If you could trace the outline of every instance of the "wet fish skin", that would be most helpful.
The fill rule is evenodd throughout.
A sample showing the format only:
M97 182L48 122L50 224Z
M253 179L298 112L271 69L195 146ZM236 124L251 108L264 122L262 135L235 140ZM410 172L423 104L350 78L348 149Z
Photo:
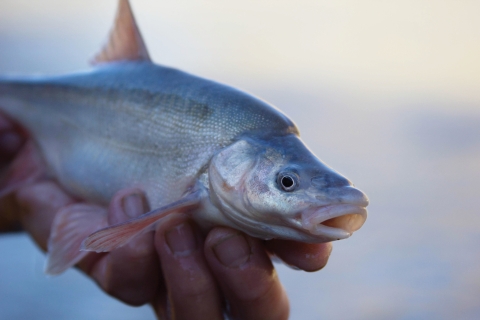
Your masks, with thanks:
M88 72L67 76L21 81L0 81L0 105L3 111L20 122L29 130L42 151L52 175L74 195L105 205L118 189L134 186L145 188L152 209L180 198L187 187L192 185L213 154L244 135L249 134L267 138L274 135L298 132L294 124L277 110L262 101L233 88L193 76L175 69L163 67L147 62L120 62L101 67Z
M308 242L323 242L347 238L362 226L367 216L368 198L347 179L320 161L304 144L294 123L278 110L264 101L236 89L174 69L156 65L151 62L127 0L120 0L118 14L109 40L104 48L94 59L96 67L89 71L65 76L21 79L0 79L0 109L25 127L30 133L45 161L47 172L74 196L85 200L89 203L61 210L55 215L48 245L47 273L59 274L82 259L88 251L106 252L125 244L139 234L155 229L155 225L176 214L188 214L206 229L219 225L228 226L263 239L279 238ZM100 217L95 203L106 206L117 191L134 187L144 190L152 211L115 226L107 226L106 217Z
M239 150L240 154L250 156L243 163L266 161L257 157L268 154L266 165L252 169L253 173L241 172L241 175L252 175L270 180L263 184L252 182L235 194L228 194L225 198L251 198L249 206L239 205L227 215L219 214L212 208L195 215L200 222L209 221L238 228L252 235L264 238L280 237L311 242L328 241L333 238L308 233L300 222L299 213L310 207L320 207L334 203L348 202L349 193L360 206L367 206L366 197L351 186L349 181L319 161L304 145L298 137L298 130L292 121L275 108L252 96L230 87L196 77L174 69L158 66L148 62L122 62L108 65L88 72L62 77L0 83L0 105L3 111L19 121L31 132L45 159L50 172L71 194L91 202L106 204L119 189L138 187L145 190L150 206L157 209L179 199L196 184L200 176L207 175L213 156L238 141L248 141L256 147L251 150ZM296 174L302 176L302 189L291 194L279 192L278 183L274 175L288 166L295 169ZM222 212L227 211L223 200L218 200L223 193L216 186L225 182L223 178L204 186L216 192L210 194ZM324 182L321 188L314 187L310 179ZM261 184L266 192L258 192ZM254 218L240 219L253 214Z

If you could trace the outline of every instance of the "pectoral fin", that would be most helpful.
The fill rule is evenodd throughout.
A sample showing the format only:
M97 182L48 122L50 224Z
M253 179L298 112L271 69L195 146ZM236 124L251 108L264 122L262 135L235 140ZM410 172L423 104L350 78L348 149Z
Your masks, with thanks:
M109 252L116 248L123 246L136 236L155 229L155 224L161 220L173 214L180 213L186 213L193 208L199 205L202 199L202 192L199 190L188 194L179 200L168 205L149 212L138 217L116 225L102 229L92 234L85 239L82 245L81 251Z

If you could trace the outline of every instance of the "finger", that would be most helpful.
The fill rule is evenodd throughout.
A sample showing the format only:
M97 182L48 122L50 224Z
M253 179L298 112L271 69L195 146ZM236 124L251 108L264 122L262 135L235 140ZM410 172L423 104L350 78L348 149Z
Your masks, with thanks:
M17 232L22 231L22 229L19 212L18 211L18 206L13 195L7 195L9 196L0 197L0 233L13 232Z
M216 228L209 233L205 245L205 255L211 269L230 304L231 312L235 319L288 319L289 305L286 293L261 242L235 230L227 228Z
M159 278L159 263L153 242L153 233L151 232L146 234L138 236L126 245L111 252L100 256L101 258L96 261L90 259L86 259L80 265L89 275L95 279L105 292L130 305L142 305L152 300L157 290ZM110 225L120 223L149 211L147 203L142 191L138 189L127 189L119 191L113 198L109 207L108 219Z
M223 319L222 312L222 302L219 290L204 258L202 236L194 224L181 217L175 217L161 225L157 230L155 236L155 244L161 263L167 289L172 319ZM162 305L158 305L154 308L161 309ZM161 313L159 309L156 314Z
M311 272L313 271L317 271L323 268L327 263L332 250L332 244L330 243L311 244L298 242L289 240L282 240L274 239L276 240L266 241L265 246L270 252L274 253L287 264L294 267L302 270Z
M152 307L157 319L174 319L169 315L171 314L169 305L167 289L166 288L164 281L160 281L157 291L157 292L154 298L150 303Z
M38 245L45 251L47 250L47 243L50 233L51 226L56 213L62 207L72 204L76 201L67 194L55 183L51 181L44 181L20 188L16 194L16 202L18 203L21 215L22 225L25 231L29 233Z
M26 138L19 133L19 128L11 121L5 116L0 114L0 160L4 160L8 159L12 157L16 154L23 144L25 139Z

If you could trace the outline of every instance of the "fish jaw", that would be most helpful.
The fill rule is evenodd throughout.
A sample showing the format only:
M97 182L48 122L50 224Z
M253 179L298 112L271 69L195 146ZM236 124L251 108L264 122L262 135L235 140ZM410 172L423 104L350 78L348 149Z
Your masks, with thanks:
M296 222L298 227L315 236L327 237L331 240L338 240L348 238L356 231L362 227L367 218L367 207L370 201L363 192L350 183L344 186L329 189L328 193L330 197L323 195L316 195L315 198L318 202L314 205L296 214Z
M365 206L350 204L332 204L334 205L329 205L306 210L297 215L296 219L296 224L309 233L314 236L319 236L327 238L331 240L339 240L348 238L363 225L367 217L367 211Z

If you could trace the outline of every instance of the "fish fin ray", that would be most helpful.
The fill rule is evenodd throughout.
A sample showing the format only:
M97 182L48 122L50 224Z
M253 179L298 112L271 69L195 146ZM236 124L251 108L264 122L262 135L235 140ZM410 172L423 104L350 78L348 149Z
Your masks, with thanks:
M51 275L58 275L74 265L84 258L89 252L80 251L81 243L88 235L95 231L108 225L107 220L107 211L100 207L92 205L82 204L75 204L61 208L56 215L52 224L52 229L48 243L48 251L45 272Z
M90 63L93 65L104 63L119 61L151 61L148 52L137 25L130 5L128 0L119 0L119 3L114 25L110 33L107 41L99 53L97 53Z
M172 203L166 206L153 210L138 217L97 231L86 238L82 245L81 250L87 251L104 252L109 252L116 248L123 246L135 237L149 231L154 230L156 223L165 218L169 217L173 214L178 214L186 211L199 204L202 198L200 191L196 191L186 195L179 200Z

